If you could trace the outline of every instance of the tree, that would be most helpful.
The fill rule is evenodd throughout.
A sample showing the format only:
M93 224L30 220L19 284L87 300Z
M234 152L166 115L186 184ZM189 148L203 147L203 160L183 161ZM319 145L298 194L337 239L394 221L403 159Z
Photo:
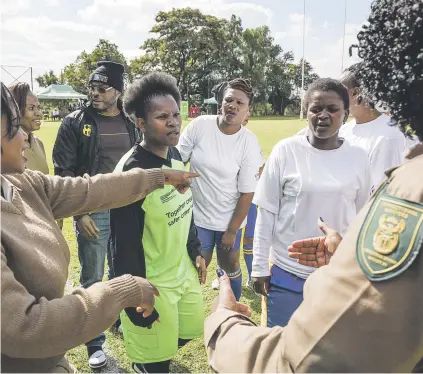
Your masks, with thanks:
M293 90L291 100L291 112L297 115L300 113L301 106L302 84L302 59L296 64L291 64L291 69L293 78L292 83ZM311 63L305 60L304 65L304 92L307 90L309 85L314 81L320 77L315 73Z
M44 73L44 74L37 77L35 79L40 87L47 87L53 84L59 84L60 79L54 74L53 70L49 70L51 71Z
M283 115L288 105L292 103L297 91L298 71L292 52L284 52L281 46L275 42L267 26L243 30L241 19L233 14L229 20L202 14L198 9L185 8L157 13L155 26L151 29L152 37L146 40L140 48L143 53L141 57L131 61L131 70L134 75L144 75L155 70L169 73L176 78L183 98L200 104L204 98L209 97L211 89L218 82L239 77L250 78L254 89L255 104L266 111L270 103L274 114ZM315 78L312 66L307 61L306 72L306 83Z
M224 27L227 21L211 16L202 14L198 9L185 8L183 9L174 9L168 12L159 12L156 17L156 24L151 31L156 36L145 41L141 48L144 52L143 56L131 62L131 68L134 74L144 74L151 71L158 70L172 74L176 79L183 97L200 92L200 87L210 75L218 70L220 61L225 50Z
M103 60L118 62L124 65L125 71L125 78L126 82L132 81L132 75L128 64L123 54L118 49L117 45L101 38L99 42L91 53L87 53L84 49L74 62L66 66L65 67L63 73L63 79L77 91L83 93L87 93L87 85L90 74L97 68L97 62Z
M315 80L319 78L319 76L315 73L311 63L306 60L305 59L304 66L304 90L307 90L308 86ZM301 89L302 85L302 59L301 59L298 64L296 64L292 67L294 71L294 75L293 82L294 87L298 89Z
M292 85L293 77L291 66L294 57L292 52L281 53L270 62L267 74L267 80L269 95L269 99L268 101L272 106L273 113L281 116L285 115L285 108L291 103L291 99L293 87Z

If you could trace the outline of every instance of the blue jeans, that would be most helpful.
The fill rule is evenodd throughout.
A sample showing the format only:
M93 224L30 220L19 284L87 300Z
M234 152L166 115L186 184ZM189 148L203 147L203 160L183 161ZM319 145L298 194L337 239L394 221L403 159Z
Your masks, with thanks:
M106 254L108 259L109 269L109 279L113 277L113 273L111 269L111 257L108 248L108 242L110 234L110 214L108 210L90 215L99 230L99 239L89 239L83 236L78 230L76 223L75 223L74 227L78 245L78 252L81 268L80 283L83 288L87 288L94 284L103 281ZM102 346L105 341L105 335L103 333L92 340L86 343L86 347Z
M267 297L267 327L282 326L286 326L292 315L302 302L303 300L303 288L305 280L298 277L274 265L271 267L271 276L269 289Z

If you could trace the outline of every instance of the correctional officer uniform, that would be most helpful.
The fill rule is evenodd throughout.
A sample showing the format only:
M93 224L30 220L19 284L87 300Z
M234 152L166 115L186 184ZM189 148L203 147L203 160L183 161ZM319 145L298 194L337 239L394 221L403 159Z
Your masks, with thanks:
M211 368L217 372L411 372L423 356L423 257L421 253L423 244L423 150L401 166L388 172L386 184L381 186L353 223L329 264L319 269L310 276L304 287L304 300L286 327L258 328L247 318L230 310L217 312L208 317L205 326L205 342Z

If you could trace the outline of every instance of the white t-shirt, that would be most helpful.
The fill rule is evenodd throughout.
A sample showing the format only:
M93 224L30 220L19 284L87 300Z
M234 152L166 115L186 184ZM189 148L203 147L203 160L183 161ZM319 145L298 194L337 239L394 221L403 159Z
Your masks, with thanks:
M404 161L405 154L408 148L405 136L398 127L389 125L390 117L385 114L381 114L377 119L366 123L358 124L353 120L341 127L339 134L353 144L365 150L369 158L373 184L375 188L385 179L385 172L389 169L401 165Z
M259 174L259 169L263 164L261 151L256 135L242 125L238 132L232 135L223 134L217 124L217 116L208 115L195 118L182 133L179 141L178 148L184 162L190 161L190 171L199 173L200 177L192 180L192 189L194 204L194 218L196 226L215 231L226 231L241 193L250 193L255 191ZM245 226L246 218L241 226Z
M287 249L293 241L322 235L317 225L319 217L342 235L346 232L353 219L369 198L371 191L371 182L368 158L363 150L349 144L347 140L336 150L319 150L310 145L306 136L293 136L279 142L274 148L266 164L255 194L254 203L275 216L274 226L264 225L256 226L254 249L253 276L262 276L269 275L269 260L275 265L304 279L313 272L314 268L301 265L289 258ZM263 235L260 230L270 230Z

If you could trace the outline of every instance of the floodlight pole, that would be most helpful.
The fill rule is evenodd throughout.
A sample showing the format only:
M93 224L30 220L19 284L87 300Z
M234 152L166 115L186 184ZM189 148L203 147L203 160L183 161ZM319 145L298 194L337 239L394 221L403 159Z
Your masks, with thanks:
M303 106L304 102L304 85L305 65L305 35L306 15L306 0L304 0L303 3L304 10L303 11L303 46L302 67L302 79L301 96L301 100L300 119L303 120L304 118Z
M344 5L344 30L343 35L342 52L342 56L341 69L341 73L343 72L344 68L344 57L345 39L346 27L347 9L347 0L345 0Z

